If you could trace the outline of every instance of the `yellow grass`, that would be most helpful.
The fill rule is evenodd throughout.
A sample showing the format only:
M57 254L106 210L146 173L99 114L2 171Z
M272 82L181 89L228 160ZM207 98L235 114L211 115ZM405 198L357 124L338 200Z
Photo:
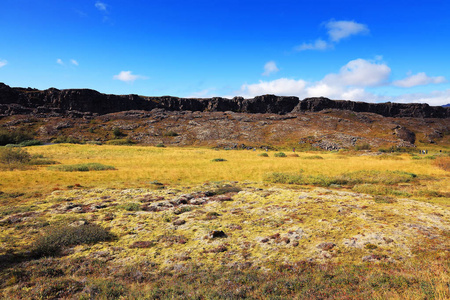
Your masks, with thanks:
M410 172L419 175L432 177L436 180L430 183L433 189L437 189L443 192L450 185L449 172L433 165L431 160L413 160L406 154L391 160L387 159L380 160L373 156L348 156L335 153L325 153L319 154L325 159L301 159L311 155L311 153L297 153L300 157L274 157L274 152L268 152L269 157L261 157L257 155L264 151L252 151L244 150L236 151L216 150L204 148L163 148L136 146L108 146L59 144L55 145L36 147L30 147L26 149L32 154L40 154L64 164L72 164L96 162L117 167L116 171L94 172L60 172L41 167L30 170L16 171L0 171L0 190L5 192L21 190L26 191L47 191L57 188L64 188L68 185L80 184L84 186L95 187L133 187L146 186L148 182L156 180L166 184L196 184L208 181L262 181L264 175L274 172L296 173L301 172L305 175L319 175L334 176L347 172L362 170L374 170L381 171L385 170ZM223 162L211 162L215 158L223 158L227 160Z

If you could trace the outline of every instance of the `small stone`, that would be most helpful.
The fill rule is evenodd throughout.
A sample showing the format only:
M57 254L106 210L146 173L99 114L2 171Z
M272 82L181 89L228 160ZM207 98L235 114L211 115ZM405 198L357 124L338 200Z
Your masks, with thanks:
M325 251L326 251L330 250L336 246L334 243L329 242L326 242L322 243L318 245L317 244L317 248L321 249Z
M186 222L185 220L181 219L174 221L173 224L174 225L178 226L181 225L185 224Z

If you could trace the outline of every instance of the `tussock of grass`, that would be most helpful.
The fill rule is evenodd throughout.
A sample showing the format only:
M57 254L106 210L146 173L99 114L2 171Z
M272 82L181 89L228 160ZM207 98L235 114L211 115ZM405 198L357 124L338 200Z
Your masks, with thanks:
M53 166L48 168L50 170L62 171L67 172L73 172L78 171L82 172L91 171L97 171L112 170L116 170L116 168L112 166L109 166L98 163L87 163L85 164L64 165L57 166Z
M228 161L226 159L222 158L215 158L210 161L215 162L221 162Z
M363 193L375 195L388 195L399 196L408 197L412 195L408 193L391 187L392 186L388 186L377 184L357 184L351 189L359 193Z
M52 256L60 254L61 250L67 247L84 244L92 244L97 242L110 240L114 237L110 232L99 226L94 224L85 224L87 225L75 226L70 226L66 225L51 227L47 229L45 234L37 239L33 244L31 252L34 257Z
M318 155L310 155L312 156L307 156L301 158L303 159L323 159L323 157Z
M285 157L288 156L284 153L282 152L278 152L274 154L274 157Z
M122 206L123 208L124 209L128 211L137 211L141 210L141 205L139 203L135 203L131 202L133 203L127 203Z

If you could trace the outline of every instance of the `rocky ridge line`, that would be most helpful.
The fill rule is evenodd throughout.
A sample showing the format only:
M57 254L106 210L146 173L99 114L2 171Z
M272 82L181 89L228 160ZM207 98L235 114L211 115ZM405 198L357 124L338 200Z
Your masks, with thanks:
M443 118L450 118L450 108L416 103L405 104L395 103L371 103L342 100L333 100L323 97L308 98L301 100L297 97L289 96L263 95L248 99L237 97L230 99L218 97L208 98L181 98L169 96L153 97L141 96L133 94L127 95L119 95L105 94L89 89L72 89L60 90L53 88L45 90L40 90L29 88L12 88L4 83L0 83L0 117L21 114L51 114L78 117L85 115L100 115L122 111L135 110L150 111L154 109L161 109L173 111L223 112L227 111L247 113L269 113L280 114L306 112L315 112L330 109L347 110L357 112L364 112L375 113L387 117Z

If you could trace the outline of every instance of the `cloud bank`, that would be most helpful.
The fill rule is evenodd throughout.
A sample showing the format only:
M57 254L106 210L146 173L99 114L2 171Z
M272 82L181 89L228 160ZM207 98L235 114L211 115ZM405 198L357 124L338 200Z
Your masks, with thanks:
M416 74L408 77L404 79L395 81L393 83L394 86L406 88L422 85L435 84L437 84L446 82L446 81L445 77L441 76L435 77L430 77L428 76L423 72Z
M6 66L8 62L5 60L0 60L0 68L5 66L5 64Z
M258 95L269 94L274 94L284 96L296 96L300 98L315 97L323 96L333 99L340 99L357 101L378 102L384 102L389 101L407 103L415 102L424 103L428 103L431 105L439 105L450 103L450 90L442 91L436 91L429 93L411 93L398 96L385 96L376 94L372 92L368 92L366 88L374 88L384 86L391 86L412 87L417 85L441 83L446 81L444 77L440 76L436 77L430 77L423 73L416 74L402 80L390 82L389 78L391 74L391 70L389 66L383 62L379 56L376 60L357 59L350 61L339 69L339 72L327 74L320 81L308 81L301 79L280 78L272 81L261 81L251 84L243 84L237 94L246 98L250 98Z

